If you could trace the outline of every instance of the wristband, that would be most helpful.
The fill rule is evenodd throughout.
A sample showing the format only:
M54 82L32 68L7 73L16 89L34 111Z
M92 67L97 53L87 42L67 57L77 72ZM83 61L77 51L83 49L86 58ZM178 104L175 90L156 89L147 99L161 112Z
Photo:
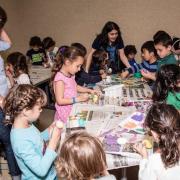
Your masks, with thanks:
M74 97L72 98L72 102L73 104L77 103L76 100L76 98Z

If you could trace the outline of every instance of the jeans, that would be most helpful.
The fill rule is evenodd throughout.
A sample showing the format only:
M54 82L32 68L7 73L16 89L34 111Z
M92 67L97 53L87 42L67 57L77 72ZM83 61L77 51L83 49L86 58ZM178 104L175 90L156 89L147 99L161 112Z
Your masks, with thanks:
M6 126L3 124L4 114L1 108L0 109L0 141L3 145L5 149L5 153L7 160L9 169L11 176L17 176L21 174L20 170L18 166L15 158L14 155L11 145L10 140L10 133L11 127L7 126Z

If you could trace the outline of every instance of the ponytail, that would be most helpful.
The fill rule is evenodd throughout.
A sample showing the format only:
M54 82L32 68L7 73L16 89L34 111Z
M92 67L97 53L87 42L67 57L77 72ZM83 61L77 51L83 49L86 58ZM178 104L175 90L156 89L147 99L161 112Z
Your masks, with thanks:
M159 140L159 147L161 150L161 157L163 162L166 168L167 167L172 167L178 163L180 159L180 154L178 144L179 144L178 139L179 139L179 135L177 136L175 132L168 127L167 127L164 134L160 135Z

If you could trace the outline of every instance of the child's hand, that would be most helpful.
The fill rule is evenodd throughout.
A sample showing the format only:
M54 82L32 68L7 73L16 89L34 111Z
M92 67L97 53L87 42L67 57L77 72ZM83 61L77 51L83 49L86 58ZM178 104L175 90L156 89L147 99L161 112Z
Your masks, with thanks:
M86 93L84 94L83 94L77 97L77 102L84 102L88 100L89 99L89 95Z
M102 69L100 70L99 71L100 76L101 75L105 73L106 72Z
M154 78L152 73L146 70L142 70L140 71L142 75L145 79L152 79L153 81Z
M143 158L147 158L148 156L148 155L145 145L142 143L138 143L133 146L133 147Z
M11 78L12 77L13 77L12 73L7 65L5 69L6 76Z
M98 96L102 94L103 93L99 90L94 89L90 89L90 93L93 94L97 94Z
M107 75L105 74L107 73L103 73L102 75L101 73L101 78L104 79L105 79Z
M121 78L126 78L129 74L129 72L127 71L125 71L121 73Z
M60 129L57 127L55 125L52 131L51 138L49 141L48 147L53 150L56 150L57 145L59 144L61 133L61 129Z

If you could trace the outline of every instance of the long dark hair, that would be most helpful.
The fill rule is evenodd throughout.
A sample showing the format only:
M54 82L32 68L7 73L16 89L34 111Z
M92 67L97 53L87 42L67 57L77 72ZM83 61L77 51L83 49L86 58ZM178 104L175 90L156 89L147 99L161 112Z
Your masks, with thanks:
M113 30L116 30L118 32L118 36L115 42L114 43L114 44L121 43L122 41L122 39L120 29L118 25L114 22L110 21L108 21L104 26L101 33L97 36L97 40L99 41L100 45L101 46L105 48L107 47L109 43L108 34L110 32Z
M160 69L157 74L157 77L155 83L155 87L152 98L154 102L155 101L165 101L168 95L168 93L169 91L174 92L179 92L180 90L177 86L178 81L180 81L180 67L174 64L171 64L167 65L163 65Z
M164 103L156 103L151 106L151 107L149 111L145 120L145 127L147 127L157 133L159 137L159 147L161 151L161 157L164 164L166 168L175 166L178 163L180 159L180 151L179 147L180 143L180 114L172 105L168 105Z
M17 77L20 75L20 71L21 71L29 75L29 72L27 63L26 56L19 52L15 52L11 53L7 58L7 62L6 60L7 63L12 65L14 70L14 74L16 78Z

